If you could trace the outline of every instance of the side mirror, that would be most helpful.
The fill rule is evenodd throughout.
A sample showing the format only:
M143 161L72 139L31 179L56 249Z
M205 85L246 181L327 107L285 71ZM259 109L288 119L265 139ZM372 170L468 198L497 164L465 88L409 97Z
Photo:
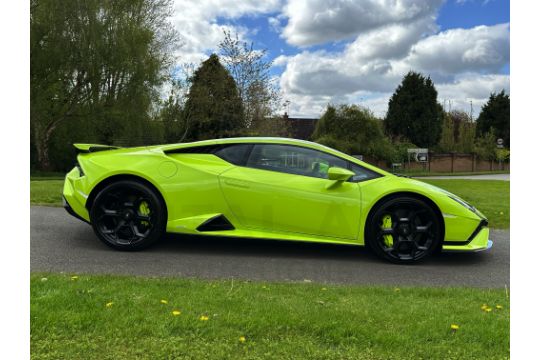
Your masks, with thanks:
M330 167L328 170L328 178L329 180L340 181L346 181L350 179L354 174L353 172L347 169L342 168L338 167Z

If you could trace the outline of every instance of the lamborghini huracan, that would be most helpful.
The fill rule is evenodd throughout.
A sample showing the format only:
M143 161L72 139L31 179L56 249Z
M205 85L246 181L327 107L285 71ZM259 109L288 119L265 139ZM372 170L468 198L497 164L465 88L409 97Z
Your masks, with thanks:
M392 174L341 152L313 142L282 138L229 138L177 144L127 148L90 144L74 144L78 152L76 165L66 176L63 192L64 206L70 214L90 224L98 238L110 247L120 250L141 250L160 240L166 232L197 235L350 244L365 246L382 258L397 263L414 263L440 251L471 252L486 250L492 246L486 217L476 208L454 194L423 182Z

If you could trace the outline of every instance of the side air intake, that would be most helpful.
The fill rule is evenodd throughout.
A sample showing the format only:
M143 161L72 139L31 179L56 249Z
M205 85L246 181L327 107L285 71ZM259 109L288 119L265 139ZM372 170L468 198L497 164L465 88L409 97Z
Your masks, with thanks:
M213 231L234 230L235 228L230 222L224 215L220 214L207 220L203 223L197 227L197 230L202 232L205 231Z

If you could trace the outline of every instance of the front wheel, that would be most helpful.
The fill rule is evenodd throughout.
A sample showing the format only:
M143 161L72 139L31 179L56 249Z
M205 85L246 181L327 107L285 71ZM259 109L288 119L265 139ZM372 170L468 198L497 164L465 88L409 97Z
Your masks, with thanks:
M368 221L366 231L366 242L370 249L378 256L395 263L413 263L424 259L440 248L442 240L442 226L435 210L425 202L419 199L411 197L395 197L377 206Z
M164 202L155 191L148 186L140 182L131 180L122 180L108 185L101 190L97 195L90 211L90 220L95 233L107 245L119 250L139 250L147 247L159 240L164 235L167 218Z

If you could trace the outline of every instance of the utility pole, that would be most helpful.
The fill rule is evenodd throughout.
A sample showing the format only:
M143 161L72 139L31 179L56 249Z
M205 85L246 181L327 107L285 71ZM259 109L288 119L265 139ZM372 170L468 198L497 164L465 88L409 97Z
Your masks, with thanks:
M473 107L472 100L470 100L470 121L473 122Z

